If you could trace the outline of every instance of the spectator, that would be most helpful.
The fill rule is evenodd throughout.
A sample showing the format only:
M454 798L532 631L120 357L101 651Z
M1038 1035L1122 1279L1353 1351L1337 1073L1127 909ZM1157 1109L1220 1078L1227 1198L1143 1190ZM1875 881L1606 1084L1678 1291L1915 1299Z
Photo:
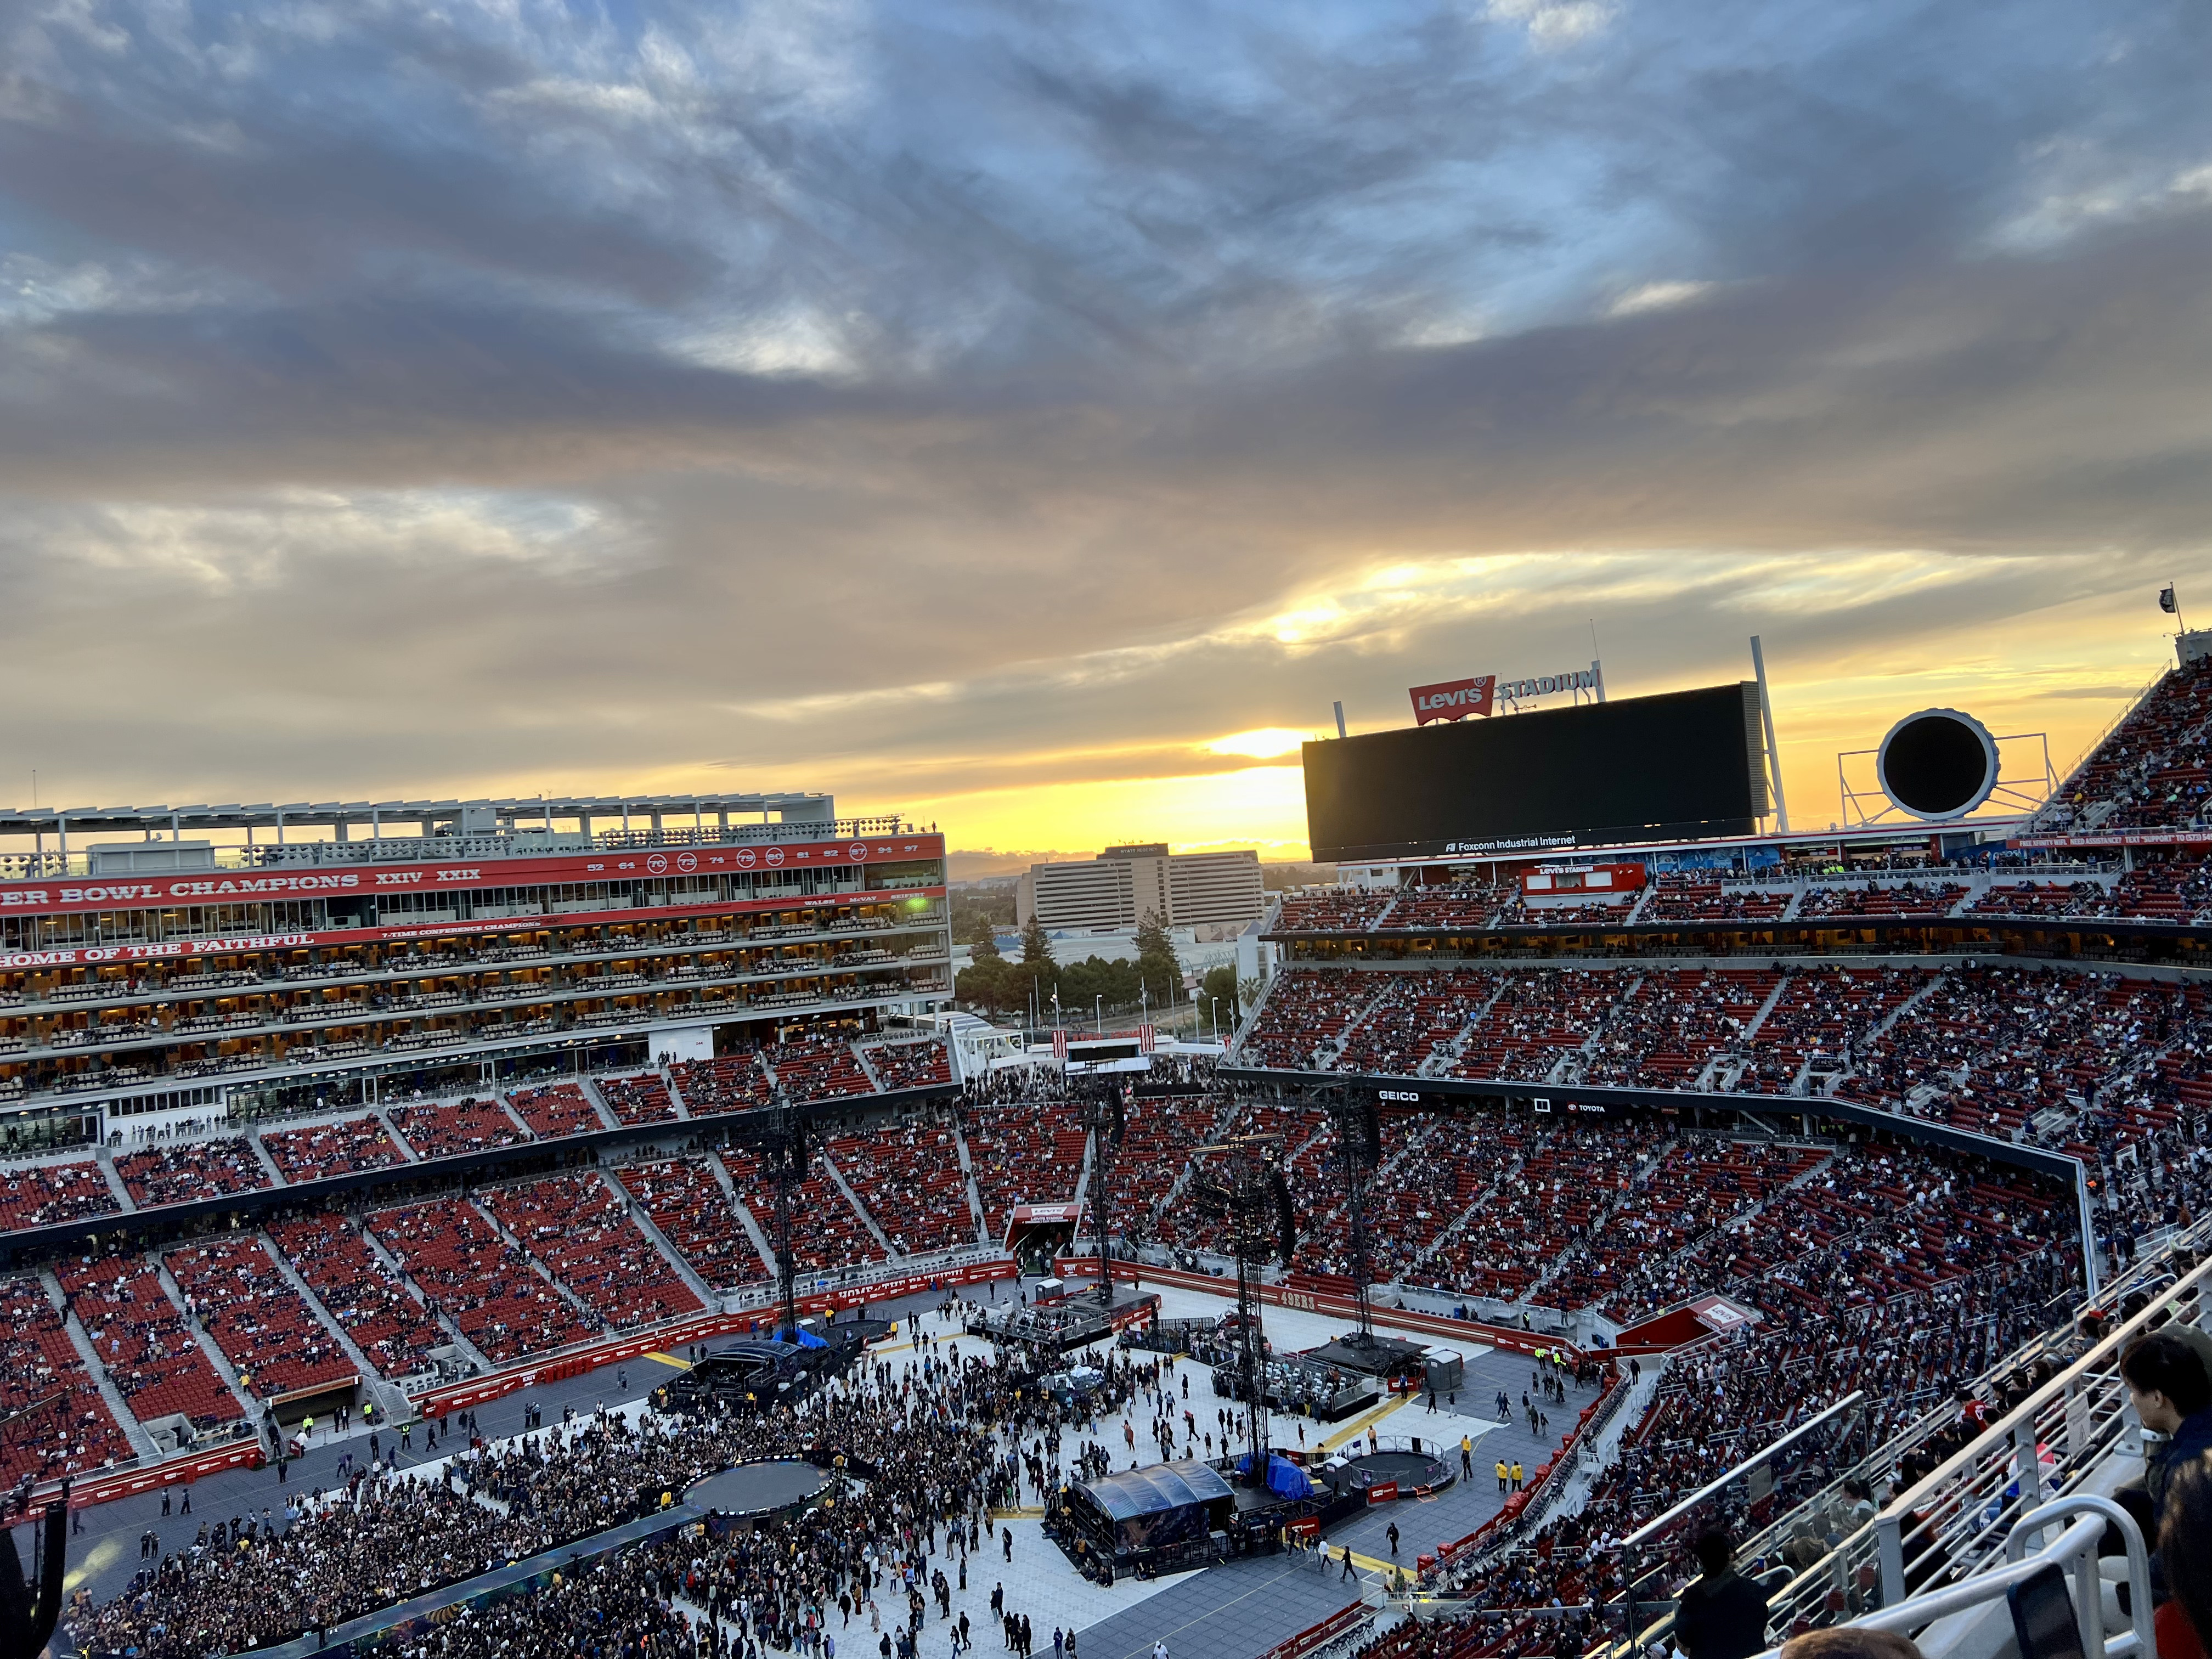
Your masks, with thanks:
M1808 1632L1784 1642L1780 1650L1781 1659L1922 1659L1921 1651L1911 1639L1900 1634L1853 1625Z
M1679 1644L1689 1659L1750 1659L1766 1646L1767 1601L1764 1591L1734 1571L1734 1541L1725 1531L1710 1529L1698 1536L1694 1551L1703 1573L1681 1589L1674 1626Z
M2172 1598L2158 1608L2154 1623L2159 1659L2199 1659L2212 1648L2212 1462L2201 1454L2168 1473L2166 1515L2156 1540L2158 1558L2165 1582L2172 1588Z
M2173 1334L2161 1331L2142 1337L2130 1344L2121 1358L2121 1372L2142 1426L2168 1437L2163 1445L2146 1460L2145 1485L2152 1498L2154 1516L2162 1527L2167 1488L2174 1473L2212 1450L2212 1379L2195 1350Z

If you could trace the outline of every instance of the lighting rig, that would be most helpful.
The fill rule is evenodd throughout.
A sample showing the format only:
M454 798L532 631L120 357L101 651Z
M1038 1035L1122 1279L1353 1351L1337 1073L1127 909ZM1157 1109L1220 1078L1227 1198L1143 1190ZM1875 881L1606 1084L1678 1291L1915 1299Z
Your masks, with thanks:
M1369 1181L1382 1161L1378 1101L1371 1089L1334 1088L1323 1091L1325 1108L1335 1126L1339 1154L1343 1168L1357 1329L1341 1339L1348 1346L1371 1347L1375 1343L1370 1293L1370 1278L1364 1202Z
M756 1150L775 1185L771 1238L780 1307L780 1334L785 1341L797 1342L798 1322L795 1304L795 1259L791 1242L794 1195L805 1180L811 1158L811 1114L778 1086L768 1108L745 1115L729 1125L730 1139Z
M1126 1105L1121 1086L1112 1077L1084 1079L1079 1089L1083 1103L1082 1122L1091 1136L1093 1150L1091 1183L1092 1221L1097 1241L1099 1264L1097 1297L1102 1307L1111 1309L1114 1298L1111 1259L1112 1196L1116 1164L1126 1131Z
M1198 1212L1225 1222L1231 1251L1236 1261L1239 1337L1238 1364L1243 1387L1250 1450L1247 1476L1255 1486L1266 1488L1271 1447L1263 1375L1264 1349L1257 1286L1261 1269L1271 1257L1289 1263L1297 1242L1291 1194L1280 1166L1281 1137L1267 1135L1237 1138L1228 1142L1197 1149L1197 1153L1224 1153L1223 1168L1194 1174L1187 1191Z

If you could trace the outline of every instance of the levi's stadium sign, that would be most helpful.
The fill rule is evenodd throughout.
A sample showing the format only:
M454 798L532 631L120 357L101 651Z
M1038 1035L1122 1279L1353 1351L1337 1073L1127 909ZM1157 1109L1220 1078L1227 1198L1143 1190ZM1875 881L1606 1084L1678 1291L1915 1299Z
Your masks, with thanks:
M1492 715L1498 701L1516 702L1567 691L1598 691L1600 684L1598 666L1556 674L1502 681L1492 674L1409 689L1419 726L1437 720L1455 721L1469 714Z
M1437 720L1455 720L1474 713L1486 716L1492 713L1496 676L1486 676L1413 688L1409 690L1415 711L1417 726Z

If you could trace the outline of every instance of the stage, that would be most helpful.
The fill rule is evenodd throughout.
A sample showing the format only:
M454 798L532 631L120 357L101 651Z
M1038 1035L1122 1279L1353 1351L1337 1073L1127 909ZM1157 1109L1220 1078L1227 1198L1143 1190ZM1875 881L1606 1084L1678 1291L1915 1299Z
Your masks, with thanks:
M1113 1339L1124 1328L1147 1324L1157 1316L1160 1301L1158 1295L1116 1283L1110 1304L1101 1302L1094 1288L1057 1299L1025 1305L998 1305L980 1310L966 1322L966 1331L1000 1344L1022 1344L1054 1355Z
M804 1507L831 1486L832 1474L811 1463L799 1460L773 1460L743 1464L704 1479L685 1491L683 1501L693 1509L709 1512L710 1526L714 1518L752 1522Z

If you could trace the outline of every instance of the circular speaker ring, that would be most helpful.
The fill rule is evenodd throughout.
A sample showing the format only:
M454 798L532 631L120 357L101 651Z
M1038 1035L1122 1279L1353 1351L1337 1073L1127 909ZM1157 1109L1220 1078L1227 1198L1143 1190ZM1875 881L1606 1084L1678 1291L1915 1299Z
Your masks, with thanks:
M1876 757L1877 779L1886 797L1902 811L1926 822L1960 818L1984 803L1998 782L1999 763L1996 741L1984 724L1967 714L1950 708L1930 708L1912 714L1898 721L1883 738Z

